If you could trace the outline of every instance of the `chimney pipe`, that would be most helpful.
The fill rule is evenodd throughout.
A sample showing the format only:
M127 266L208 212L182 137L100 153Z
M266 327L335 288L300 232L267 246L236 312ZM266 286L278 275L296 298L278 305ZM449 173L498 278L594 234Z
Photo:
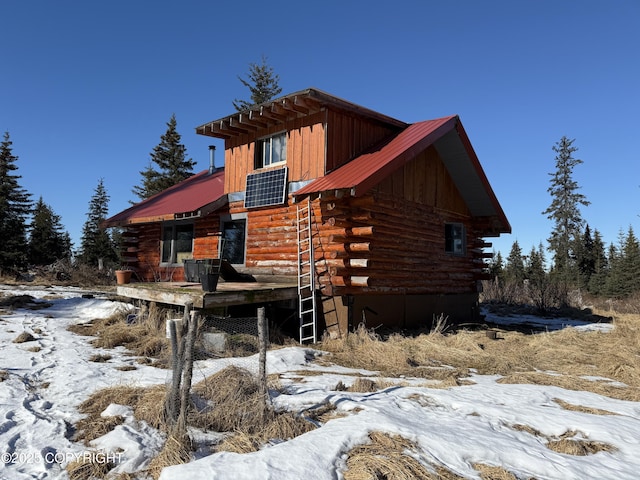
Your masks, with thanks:
M209 163L209 174L213 174L214 173L216 169L215 164L215 148L217 148L213 145L209 145L210 160Z

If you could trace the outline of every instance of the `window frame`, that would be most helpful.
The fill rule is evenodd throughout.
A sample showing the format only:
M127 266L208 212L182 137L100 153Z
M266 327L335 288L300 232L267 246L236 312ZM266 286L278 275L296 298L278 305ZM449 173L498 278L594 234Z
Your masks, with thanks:
M193 258L195 238L195 225L194 221L180 222L171 221L162 223L162 227L160 247L160 266L164 267L177 266L183 265L183 260ZM178 250L181 240L178 236L178 232L185 232L190 228L191 243L190 250ZM168 259L166 260L165 250L167 241L169 245ZM167 240L167 232L170 231L170 239Z
M445 225L445 253L455 256L465 256L467 251L466 228L464 224L460 222L447 222Z
M224 227L229 223L243 222L244 226L242 244L242 263L232 263L230 258L228 259L232 265L242 267L246 266L248 228L247 215L243 213L244 214L233 214L221 215L220 220L220 229L222 234L221 236L222 252L219 252L219 257L226 258L224 254L227 249L227 237L224 233L229 229Z
M281 165L285 165L287 162L287 131L282 131L269 136L263 137L256 140L256 144L254 162L255 169L266 168ZM274 139L279 138L280 136L282 139L283 146L280 150L282 155L280 159L276 161L273 161L273 151L274 153L273 145ZM265 156L267 149L269 153L269 158L266 162ZM269 148L264 148L268 144Z

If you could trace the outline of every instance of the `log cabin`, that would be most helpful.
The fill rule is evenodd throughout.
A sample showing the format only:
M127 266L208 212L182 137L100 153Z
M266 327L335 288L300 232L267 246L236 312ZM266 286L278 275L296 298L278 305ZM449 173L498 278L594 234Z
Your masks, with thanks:
M486 271L488 238L512 231L510 226L457 115L409 124L312 88L284 96L196 127L196 133L224 140L224 167L216 168L212 152L210 168L108 219L104 226L123 228L124 254L141 281L184 281L184 260L221 256L240 272L251 275L258 282L276 279L298 285L297 307L301 341L314 340L324 331L337 336L362 323L367 326L428 327L437 316L445 315L452 322L478 321L478 296Z

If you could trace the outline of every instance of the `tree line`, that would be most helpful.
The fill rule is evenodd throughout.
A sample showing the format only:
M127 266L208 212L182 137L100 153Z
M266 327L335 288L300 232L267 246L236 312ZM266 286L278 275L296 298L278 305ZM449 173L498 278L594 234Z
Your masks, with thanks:
M495 253L487 265L492 281L487 287L491 298L504 302L522 303L528 301L543 310L551 306L562 306L570 304L570 291L586 292L595 296L625 298L640 290L640 244L631 225L626 232L621 231L616 242L606 246L599 230L593 229L583 218L579 207L590 205L573 176L573 169L584 162L573 155L578 150L573 141L565 136L551 148L556 152L556 170L552 173L548 190L551 197L551 204L542 214L547 215L554 225L546 248L541 244L524 253L517 240L513 243L507 258L503 258L500 252ZM545 252L551 253L549 260Z
M63 261L108 269L115 267L120 263L119 251L120 233L117 229L105 229L100 226L108 216L110 198L102 178L100 179L89 202L86 222L83 226L79 247L75 250L70 236L51 206L41 197L34 202L31 194L21 186L17 163L19 158L14 154L9 132L5 132L0 147L0 251L0 275L15 274L34 266L48 265ZM140 172L141 178L140 184L133 187L132 193L142 201L192 176L196 162L187 157L186 149L177 130L177 121L174 113L167 123L167 129L151 152L148 166ZM279 77L268 63L266 57L262 55L262 63L250 63L247 79L238 77L242 84L250 89L250 100L233 100L233 106L239 111L269 100L280 92Z

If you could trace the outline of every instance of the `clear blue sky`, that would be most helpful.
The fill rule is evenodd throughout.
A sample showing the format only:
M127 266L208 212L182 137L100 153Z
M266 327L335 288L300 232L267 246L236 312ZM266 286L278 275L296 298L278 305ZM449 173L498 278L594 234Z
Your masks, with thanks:
M217 161L223 161L223 144L195 134L195 126L233 113L232 99L248 99L248 90L238 81L263 54L279 76L283 94L313 87L409 123L458 113L514 232L489 241L506 256L515 239L526 253L548 237L553 225L541 212L549 206L549 174L555 170L553 146L563 135L575 139L576 157L584 161L573 174L591 205L582 209L583 218L610 243L631 226L640 236L640 166L637 144L640 128L640 2L636 0L440 1L327 1L311 3L275 0L266 3L240 2L167 1L5 0L0 5L0 134L9 130L22 184L37 200L39 196L57 212L77 247L90 200L101 177L110 196L110 215L119 212L137 198L131 193L174 112L188 155L198 162L196 172L208 167L208 144L217 144Z

